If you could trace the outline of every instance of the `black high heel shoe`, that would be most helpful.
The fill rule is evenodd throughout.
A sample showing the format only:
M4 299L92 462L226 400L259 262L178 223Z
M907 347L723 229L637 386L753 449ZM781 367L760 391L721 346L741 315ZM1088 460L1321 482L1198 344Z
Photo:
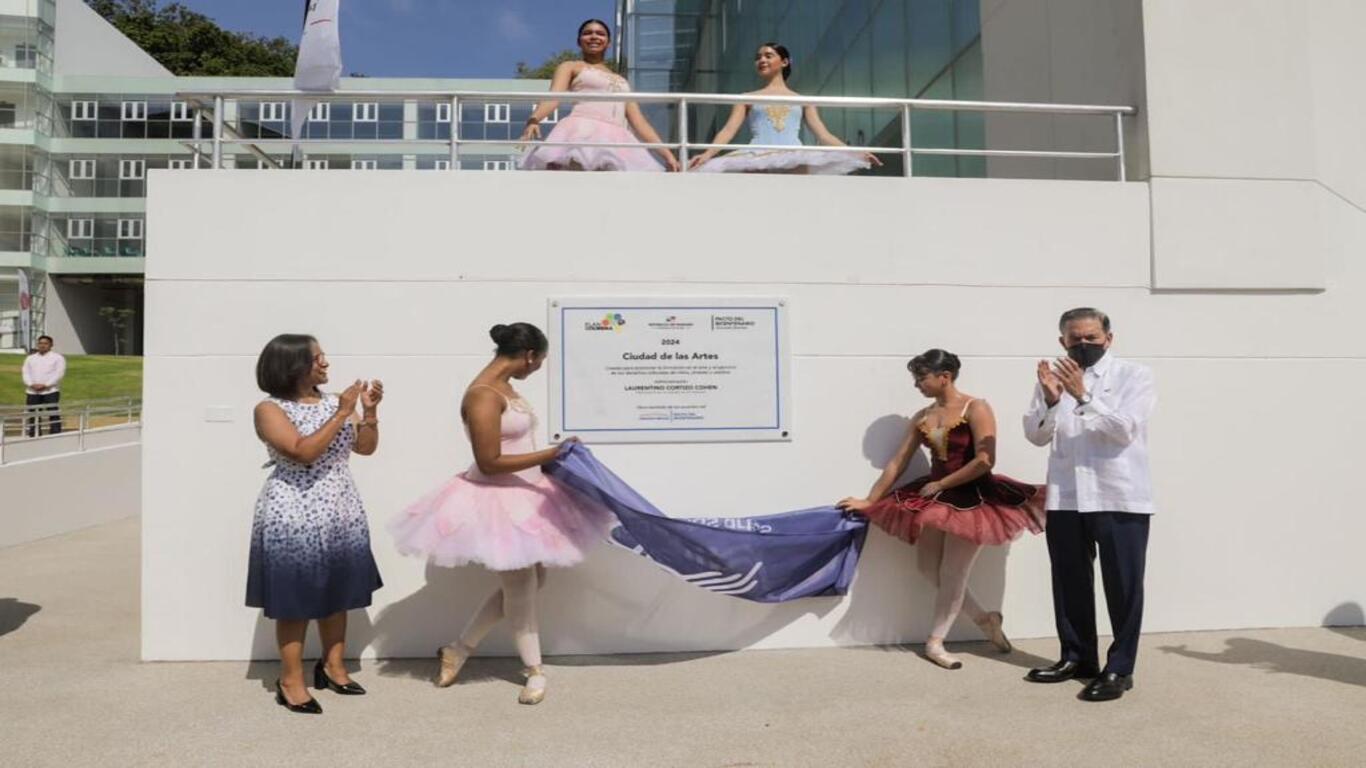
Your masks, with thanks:
M314 689L328 689L341 695L363 695L368 692L360 685L353 681L343 685L336 683L326 673L323 662L319 659L314 668Z
M276 703L284 707L292 712L306 714L322 714L323 711L319 703L315 699L311 698L306 702L302 704L290 704L283 693L279 680L277 678L276 685Z

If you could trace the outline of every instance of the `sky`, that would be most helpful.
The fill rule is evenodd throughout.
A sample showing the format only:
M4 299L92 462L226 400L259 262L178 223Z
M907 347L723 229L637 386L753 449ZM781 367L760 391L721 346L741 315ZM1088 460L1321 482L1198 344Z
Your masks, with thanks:
M574 48L578 24L591 17L613 21L616 0L341 0L341 33L346 73L357 72L374 77L434 77L501 78L514 76L517 61L536 65L558 50ZM299 0L177 0L188 7L215 19L223 28L267 36L285 36L297 42L305 4Z

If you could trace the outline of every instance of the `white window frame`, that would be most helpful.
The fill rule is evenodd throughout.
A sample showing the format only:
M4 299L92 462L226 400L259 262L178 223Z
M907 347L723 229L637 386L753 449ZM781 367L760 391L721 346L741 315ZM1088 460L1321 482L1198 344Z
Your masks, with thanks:
M260 113L259 120L262 122L284 122L286 119L286 102L262 102L260 105Z
M510 104L484 104L484 120L485 124L506 124L510 123Z
M117 240L142 240L144 232L144 220L140 219L118 219Z
M436 159L433 170L449 171L451 168L451 161L447 159L437 160Z
M557 107L554 111L540 122L545 123L549 123L553 124L558 122L560 118L559 108Z
M435 115L437 123L451 123L453 111L451 103L437 103Z
M145 179L146 171L146 160L134 159L136 160L120 160L119 169L119 177L120 181L140 180Z
M94 180L96 177L96 161L91 159L73 159L69 161L68 176L71 180Z
M81 100L72 102L71 113L73 121L93 121L97 120L98 114L98 101Z
M351 170L378 170L378 162L375 160L351 160Z
M172 122L193 122L194 116L187 101L173 101L170 108L171 118Z
M358 123L378 123L379 104L376 102L364 102L353 104L353 122Z
M326 159L305 159L304 164L304 170L329 170L330 166L330 161Z
M145 101L123 101L121 109L121 120L124 122L143 122L147 121L148 103Z
M513 170L513 162L510 160L485 160L483 163L483 170L490 171L508 171Z
M67 219L67 240L86 240L93 239L94 235L94 218L82 218L80 219Z
M331 114L330 110L331 104L327 102L321 102L316 104L309 110L307 118L308 122L313 123L325 123L329 122L331 118Z
M195 168L195 161L193 158L185 159L178 159L170 159L168 162L168 169L173 170L190 170Z

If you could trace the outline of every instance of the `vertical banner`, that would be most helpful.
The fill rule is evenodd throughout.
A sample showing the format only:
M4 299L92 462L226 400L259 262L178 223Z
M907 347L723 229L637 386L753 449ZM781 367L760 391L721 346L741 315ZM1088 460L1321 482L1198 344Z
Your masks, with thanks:
M550 419L552 440L576 435L593 443L785 441L791 439L790 357L786 299L776 297L748 298L726 297L568 297L551 300L549 307L552 349Z
M19 297L19 315L18 340L21 347L26 351L30 351L32 347L32 299L30 282L26 269L17 269Z
M295 88L302 91L333 92L339 88L343 66L339 28L339 14L340 0L306 0L304 21L294 79ZM314 100L303 99L292 102L292 136L297 141L301 136L306 118ZM295 154L299 150L296 143Z

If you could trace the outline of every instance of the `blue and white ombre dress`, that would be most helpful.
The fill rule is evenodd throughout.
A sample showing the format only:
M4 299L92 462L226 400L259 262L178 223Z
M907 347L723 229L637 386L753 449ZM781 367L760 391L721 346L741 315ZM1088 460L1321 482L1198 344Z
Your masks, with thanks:
M856 150L840 151L819 151L807 149L781 150L754 150L740 149L712 159L697 168L697 171L719 173L731 172L816 174L821 175L842 175L868 168L870 164L862 152ZM802 147L800 133L803 122L803 109L800 105L749 105L747 121L751 132L751 144Z
M345 610L370 606L373 592L383 586L371 549L367 517L348 464L356 437L356 425L347 423L321 456L312 465L297 464L268 447L273 469L257 499L252 530L248 570L246 606L263 608L266 618L289 620L320 619ZM335 395L325 395L318 403L306 404L273 398L269 399L283 410L302 436L313 434L330 419L340 405Z

